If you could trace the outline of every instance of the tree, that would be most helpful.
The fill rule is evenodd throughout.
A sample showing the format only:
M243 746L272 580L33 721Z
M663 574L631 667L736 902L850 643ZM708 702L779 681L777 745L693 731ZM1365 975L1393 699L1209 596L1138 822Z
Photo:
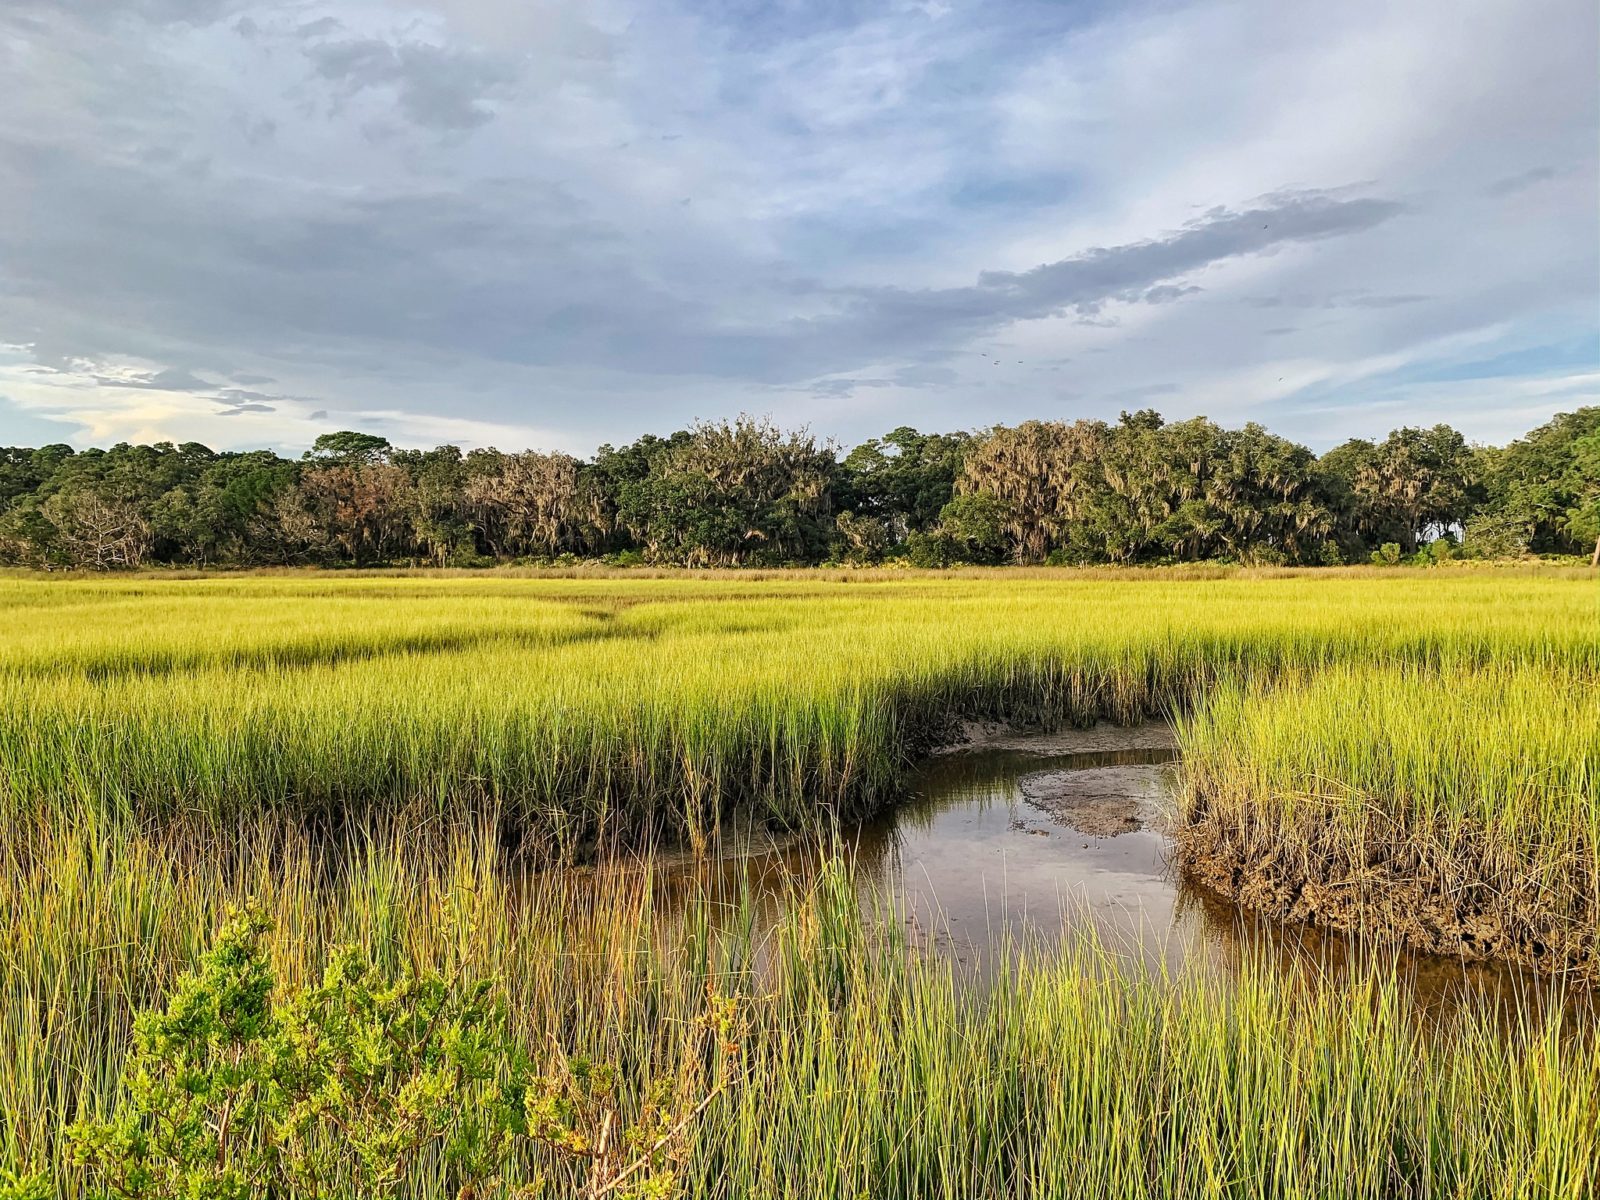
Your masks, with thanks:
M42 513L54 531L54 542L72 563L94 569L137 568L143 564L153 542L153 528L149 519L132 500L85 487L64 489L55 493L43 505Z
M457 555L473 548L473 525L465 492L467 481L466 463L459 448L453 445L442 445L430 451L397 450L390 453L391 463L407 472L410 480L411 524L417 548L440 567Z
M1486 512L1493 514L1504 527L1516 529L1525 548L1535 553L1584 553L1600 536L1600 513L1595 512L1600 494L1600 405L1561 414L1498 451L1485 465Z
M894 541L903 541L910 533L931 531L954 493L955 483L973 441L970 434L923 434L908 426L901 426L880 438L857 445L844 460L837 473L836 499L840 508L881 521Z
M997 427L968 453L956 489L959 494L988 496L998 503L989 511L1003 515L1003 532L1013 558L1022 562L1041 562L1060 541L1066 528L1085 516L1104 453L1107 429L1101 422L1079 422L1069 425L1053 422L1027 421L1014 428Z
M1393 534L1405 553L1413 552L1429 532L1461 525L1473 514L1477 498L1472 477L1473 455L1462 434L1442 423L1428 429L1404 428L1392 432L1358 469L1353 484L1355 499L1369 512L1368 523Z
M568 454L531 452L504 454L491 450L471 455L471 475L463 493L475 524L493 553L503 556L551 556L586 549L586 533L593 508L579 460Z
M895 542L886 523L879 518L871 516L861 516L845 511L837 514L836 525L841 543L842 555L849 563L868 564L880 561Z
M347 466L370 465L387 461L392 448L389 440L380 436L354 431L340 431L318 436L306 457Z
M1600 406L1559 415L1504 448L1472 447L1450 426L1398 429L1379 442L1353 439L1319 457L1255 424L1229 430L1201 417L1168 423L1153 409L1122 414L1116 423L1030 421L977 434L925 434L905 425L859 445L840 463L832 446L747 416L599 449L589 463L564 453L397 449L381 436L348 430L322 436L297 462L266 451L217 454L199 443L0 449L0 563L105 569L159 563L462 562L494 557L636 554L656 562L700 566L816 563L835 555L865 563L896 553L926 566L963 561L1134 563L1208 559L1253 562L1360 562L1391 542L1410 558L1428 541L1460 530L1465 554L1591 554L1600 539Z
M1370 548L1384 538L1388 531L1377 527L1378 516L1356 491L1356 480L1376 460L1377 444L1363 439L1352 439L1321 455L1314 465L1315 488L1321 502L1329 511L1332 522L1331 538L1341 547L1344 557L1355 559L1365 558Z
M73 448L64 444L54 444L36 449L21 447L0 447L0 510L17 499L35 492L56 473L62 463L74 455Z
M339 548L345 558L356 563L382 561L407 553L412 543L410 478L404 469L384 463L341 462L337 465L319 465L300 474L297 490L303 511L310 516L328 543Z
M804 430L786 433L770 422L742 415L733 421L702 422L686 434L641 448L631 467L647 472L640 479L623 464L604 462L607 474L623 465L625 482L618 509L621 522L653 560L697 566L725 566L819 560L826 555L834 533L832 488L835 460L831 447L821 446Z
M954 497L942 510L937 530L939 562L925 565L945 565L952 563L995 564L1004 561L1012 549L1011 533L1017 526L1014 512L1006 501L989 493L969 493Z
M1315 458L1308 448L1271 434L1259 424L1250 423L1240 430L1219 432L1204 490L1207 503L1221 518L1215 531L1222 552L1247 560L1268 552L1299 562L1317 561L1335 523L1334 515L1319 493Z

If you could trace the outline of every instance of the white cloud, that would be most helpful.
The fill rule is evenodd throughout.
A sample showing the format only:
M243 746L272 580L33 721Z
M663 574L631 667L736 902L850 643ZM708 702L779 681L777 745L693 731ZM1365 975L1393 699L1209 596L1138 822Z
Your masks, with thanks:
M0 14L0 263L0 338L64 373L47 377L0 365L0 398L77 424L82 441L158 436L301 445L331 420L368 418L407 438L539 443L577 449L745 409L855 440L904 421L935 429L1044 416L1109 415L1139 397L1176 417L1201 410L1324 442L1438 409L1479 437L1538 401L1582 398L1583 352L1596 339L1599 16L1585 0L1462 0L1310 6L1227 0L1088 8L1043 4L693 6L626 0L309 0L287 4L144 0L106 21L96 5L19 0ZM1317 241L1280 229L1226 225L1286 190L1390 208ZM1429 381L1487 346L1520 362L1514 379ZM1193 255L1194 228L1232 232ZM144 373L137 387L108 384L119 369ZM239 373L278 380L270 387L227 382Z

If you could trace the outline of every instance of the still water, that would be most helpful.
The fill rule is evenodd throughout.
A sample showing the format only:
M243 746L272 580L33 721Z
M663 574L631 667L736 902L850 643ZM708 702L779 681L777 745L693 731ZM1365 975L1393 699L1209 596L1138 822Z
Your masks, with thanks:
M1262 921L1182 878L1165 825L1180 763L1173 732L1165 725L1103 726L1051 735L978 734L967 745L933 756L911 779L904 801L878 819L839 833L864 905L881 920L899 923L913 944L954 961L980 981L1008 949L1092 933L1098 945L1135 968L1169 979L1190 971L1234 972L1245 958L1259 959L1310 987L1341 978L1359 962L1377 961L1394 971L1419 1008L1442 1015L1465 1000L1493 999L1510 1014L1543 1004L1553 989L1529 974L1501 966L1385 950L1362 950L1347 937ZM775 921L814 878L826 855L817 846L750 836L712 862L658 856L649 863L658 899L669 908L693 893L742 897L766 921Z

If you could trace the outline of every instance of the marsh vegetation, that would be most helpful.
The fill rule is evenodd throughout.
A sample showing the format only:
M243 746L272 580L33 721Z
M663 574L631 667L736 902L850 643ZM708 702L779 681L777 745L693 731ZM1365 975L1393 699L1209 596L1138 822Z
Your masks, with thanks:
M543 1077L571 1062L603 1064L618 1130L694 1113L654 1174L666 1194L706 1196L1586 1196L1600 1183L1600 1053L1589 1009L1567 1002L1593 983L1600 760L1600 647L1592 577L1581 570L1450 568L1434 571L724 575L714 578L319 575L0 581L0 959L0 1162L56 1195L111 1185L74 1151L68 1128L126 1115L135 1017L180 995L231 908L251 903L272 919L259 944L284 1004L318 982L338 946L354 943L381 981L429 976L487 982L503 1034ZM1276 920L1356 934L1335 972L1303 958L1289 971L1270 938L1232 937L1222 971L1141 953L1065 906L998 929L981 957L941 952L903 884L866 868L863 830L930 777L916 765L967 722L1049 730L1173 721L1183 761L1165 818L1176 841L1171 887L1187 872ZM1104 774L1074 789L1032 766L1017 793L1054 839L1012 830L1047 856L1053 840L1121 843ZM508 1156L489 1194L569 1195L594 1185L597 1159L534 1137ZM1401 946L1529 968L1507 987L1463 989L1444 1010L1417 1005ZM449 1129L409 1151L394 1194L453 1197L470 1181ZM779 846L770 883L708 867L754 842ZM349 1162L328 1174L321 1195L373 1194ZM880 845L903 854L916 840L916 802ZM935 770L962 779L972 752Z

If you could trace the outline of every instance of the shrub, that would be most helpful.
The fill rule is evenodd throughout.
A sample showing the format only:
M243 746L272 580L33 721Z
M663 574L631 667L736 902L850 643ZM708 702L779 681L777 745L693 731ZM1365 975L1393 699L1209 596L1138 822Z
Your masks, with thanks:
M254 1200L259 1197L362 1198L394 1194L425 1163L441 1169L457 1197L534 1195L543 1184L512 1181L535 1150L584 1166L582 1196L661 1200L676 1192L676 1175L694 1119L733 1077L730 1067L714 1090L704 1087L705 1046L720 1043L726 1066L739 1047L733 1036L739 1002L710 994L682 1073L653 1084L631 1127L622 1117L614 1068L553 1049L543 1070L508 1036L505 1010L491 981L435 974L384 976L362 952L348 947L333 954L319 982L278 995L264 942L271 923L255 910L232 913L197 970L180 977L165 1010L139 1016L124 1074L124 1101L108 1118L79 1120L67 1133L71 1159L106 1196L132 1200ZM4 1200L30 1200L49 1194L45 1178L31 1175L0 1185Z

